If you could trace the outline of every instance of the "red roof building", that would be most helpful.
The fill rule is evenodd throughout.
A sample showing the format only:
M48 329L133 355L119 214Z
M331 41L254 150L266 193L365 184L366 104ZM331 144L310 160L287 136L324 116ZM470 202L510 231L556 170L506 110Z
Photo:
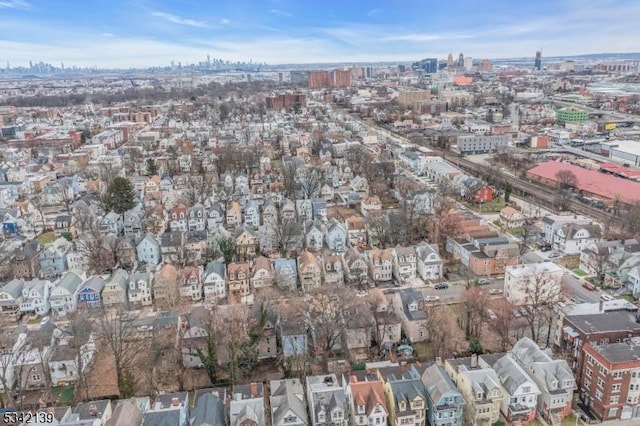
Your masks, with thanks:
M545 183L551 185L555 185L557 180L556 174L562 170L567 170L572 172L576 176L577 180L576 189L586 195L592 195L602 199L613 200L619 197L621 201L628 203L640 202L640 183L596 171L565 163L554 161L549 161L533 168L527 171L528 177Z

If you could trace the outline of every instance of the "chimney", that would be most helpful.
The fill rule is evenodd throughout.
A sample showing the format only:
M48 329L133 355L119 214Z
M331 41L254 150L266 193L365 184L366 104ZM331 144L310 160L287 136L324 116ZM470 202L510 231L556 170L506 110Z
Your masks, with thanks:
M443 366L444 365L441 357L436 357L436 365L441 366Z
M91 404L89 408L89 412L90 416L96 417L98 415L98 411L96 405L92 404Z
M257 396L257 383L253 382L252 382L250 386L251 394L252 398L253 397Z
M179 398L175 397L173 397L171 401L171 405L172 407L176 407L180 406L180 402Z
M478 355L476 354L472 354L471 357L471 368L477 368L478 364Z

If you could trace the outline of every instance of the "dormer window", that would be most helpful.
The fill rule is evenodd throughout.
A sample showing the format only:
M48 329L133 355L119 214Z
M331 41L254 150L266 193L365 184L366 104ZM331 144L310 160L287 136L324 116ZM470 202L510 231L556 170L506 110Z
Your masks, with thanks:
M359 405L358 404L357 409L358 414L365 414L365 406L363 405Z

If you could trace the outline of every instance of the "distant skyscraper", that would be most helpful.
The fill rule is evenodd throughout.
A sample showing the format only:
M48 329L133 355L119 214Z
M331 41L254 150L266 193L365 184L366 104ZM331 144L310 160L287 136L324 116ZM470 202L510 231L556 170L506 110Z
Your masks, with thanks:
M537 51L536 53L534 65L534 69L538 71L542 70L541 69L541 51Z
M447 68L451 68L453 65L453 57L451 53L450 53L447 58L447 63L446 61L447 67Z
M460 53L459 56L458 62L457 64L458 68L464 68L464 57L463 53Z
M428 74L432 74L438 72L438 62L437 58L426 58L422 60L412 64L412 68L415 70L421 70Z

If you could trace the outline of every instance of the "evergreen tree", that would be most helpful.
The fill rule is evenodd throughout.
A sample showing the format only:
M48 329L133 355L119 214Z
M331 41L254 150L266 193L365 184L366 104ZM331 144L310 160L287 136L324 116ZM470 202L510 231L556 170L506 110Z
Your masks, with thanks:
M507 201L507 204L510 200L510 197L512 193L513 189L510 183L507 183L505 190L504 197L506 203Z
M130 181L126 177L116 176L109 185L103 201L104 206L106 210L121 214L135 207L136 203L135 195L133 187Z
M150 158L146 160L146 172L147 176L153 176L158 175L158 168L156 164L154 159Z

